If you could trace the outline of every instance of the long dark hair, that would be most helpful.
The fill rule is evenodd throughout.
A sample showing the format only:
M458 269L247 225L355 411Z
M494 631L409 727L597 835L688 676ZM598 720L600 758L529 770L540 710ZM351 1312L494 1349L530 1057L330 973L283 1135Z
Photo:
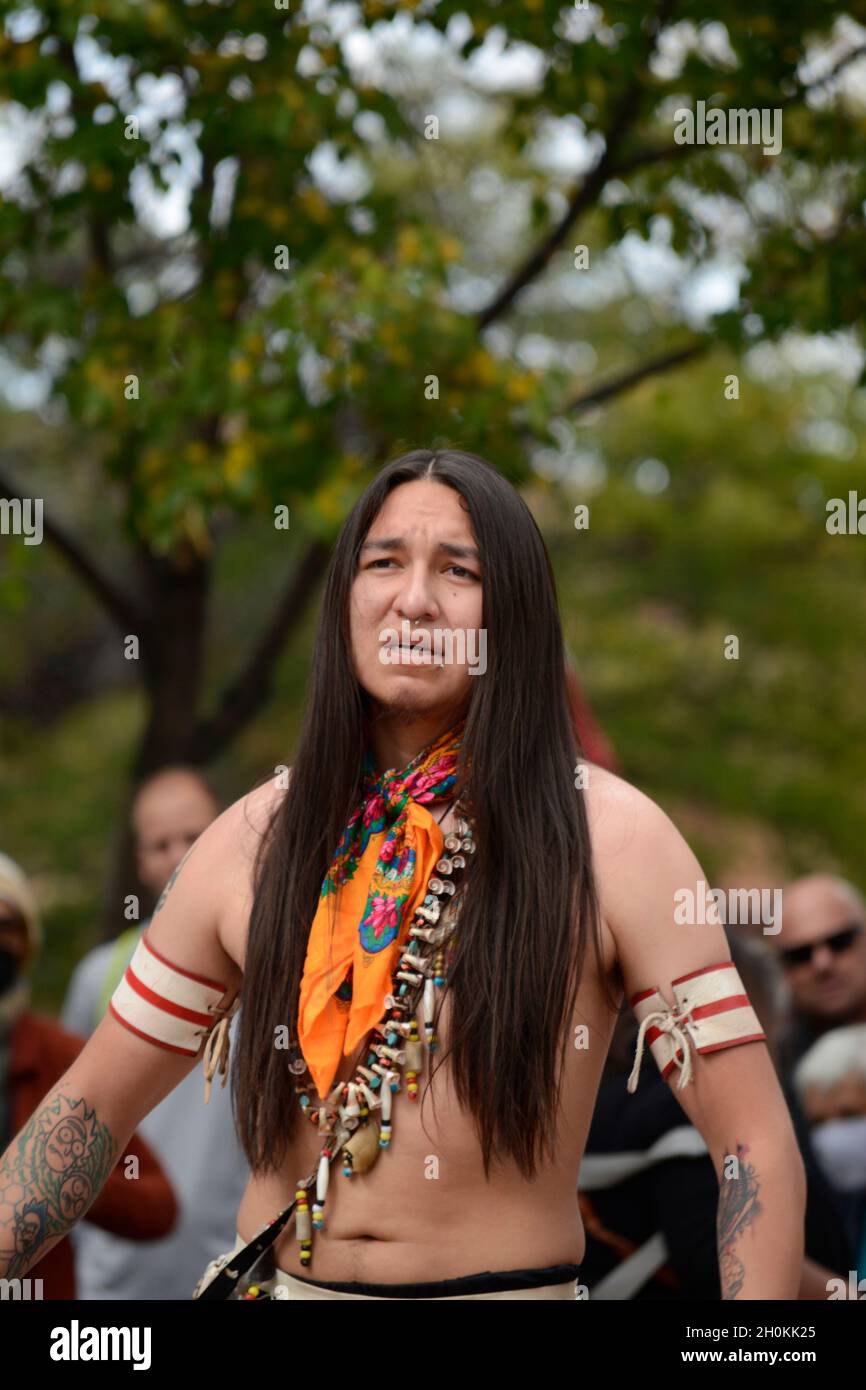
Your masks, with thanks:
M454 488L464 500L481 551L488 669L472 679L456 788L470 812L478 851L466 868L456 953L448 987L451 1006L450 1047L433 1055L439 1066L449 1060L457 1099L473 1114L488 1178L492 1155L511 1158L529 1179L547 1148L552 1156L565 1056L588 939L600 961L598 911L586 810L573 773L581 751L571 719L565 680L566 662L552 567L538 527L519 493L488 461L470 453L444 449L412 451L387 464L358 499L341 532L328 569L299 741L289 784L259 848L245 965L244 998L232 1080L240 1137L253 1172L277 1170L300 1116L285 1051L274 1047L276 1029L283 1025L295 1039L298 1002L308 936L325 874L361 788L363 751L368 732L368 699L353 671L349 631L349 600L361 545L392 488L426 477Z

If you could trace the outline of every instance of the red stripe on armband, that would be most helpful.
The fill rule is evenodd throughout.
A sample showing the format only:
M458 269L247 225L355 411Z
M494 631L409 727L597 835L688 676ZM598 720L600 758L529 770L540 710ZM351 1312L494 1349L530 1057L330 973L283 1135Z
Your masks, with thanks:
M131 1023L128 1019L119 1013L110 999L107 1009L117 1021L128 1031L140 1038L151 1043L164 1050L180 1055L188 1056L193 1055L188 1048L176 1046L162 1041L144 1032Z
M109 1006L112 1016L134 1034L166 1050L193 1057L197 1056L204 1038L219 1023L216 1011L229 986L173 965L143 937L139 941L129 966L111 998Z
M736 967L729 961L707 966L672 981L671 988L676 1003L670 1006L657 988L639 991L631 997L630 1004L639 1024L635 1062L628 1084L628 1090L633 1093L636 1088L644 1047L648 1045L665 1080L676 1066L680 1071L678 1090L692 1079L694 1055L711 1053L729 1047L755 1041L766 1041L766 1036L744 989Z
M131 965L127 969L125 977L128 984L141 998L176 1017L207 1028L213 1020L210 1016L184 1007L158 994L147 986L143 981L139 979Z
M225 992L225 986L221 983L174 965L170 962L148 941L146 934L142 936L141 941L147 951L157 960L164 965L168 966L173 972L211 989Z

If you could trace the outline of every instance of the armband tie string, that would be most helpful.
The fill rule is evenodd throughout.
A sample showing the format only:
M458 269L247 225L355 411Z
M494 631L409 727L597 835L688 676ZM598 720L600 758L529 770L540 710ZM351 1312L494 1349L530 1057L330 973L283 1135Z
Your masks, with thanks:
M213 1079L218 1072L221 1077L221 1087L225 1087L226 1082L229 1047L229 1032L231 1020L241 1001L239 997L229 1007L209 1006L207 1011L220 1016L218 1024L208 1033L203 1056L203 1066L205 1081L205 1105L209 1102Z
M657 1010L647 1014L641 1022L637 1038L635 1062L627 1084L628 1092L633 1093L637 1086L646 1037L649 1027L656 1025L661 1032L669 1034L675 1049L673 1059L681 1072L676 1089L682 1089L691 1078L693 1062L688 1043L688 1035L681 1026L690 1017L690 1010L686 1009L679 1013L670 1008L663 1010ZM680 1062L678 1054L682 1050L684 1060Z

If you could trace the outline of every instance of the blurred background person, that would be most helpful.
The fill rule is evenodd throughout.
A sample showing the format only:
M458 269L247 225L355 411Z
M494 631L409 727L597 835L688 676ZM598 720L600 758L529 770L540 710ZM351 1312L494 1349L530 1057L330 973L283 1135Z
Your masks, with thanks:
M73 1233L82 1271L79 1295L81 1299L189 1299L202 1267L224 1249L224 1231L233 1221L250 1173L235 1132L230 1087L215 1083L205 1106L201 1068L196 1068L143 1120L141 1130L159 1156L175 1187L181 1214L171 1235L142 1251L140 1246L107 1235L83 1221ZM149 777L138 790L131 811L139 878L157 900L193 843L220 811L213 789L195 769L170 766ZM90 952L73 972L62 1015L66 1027L87 1037L96 1028L150 918Z
M828 1031L809 1048L795 1068L794 1084L810 1129L812 1146L828 1181L840 1197L853 1250L858 1279L866 1278L866 1024L857 1024Z
M28 974L42 942L36 898L22 869L9 857L0 853L0 1153L5 1149L39 1104L46 1091L54 1087L82 1049L82 1042L62 1030L53 1020L31 1011ZM174 1228L178 1210L172 1186L152 1150L136 1132L130 1141L89 1213L89 1220L111 1239L124 1236L124 1244L140 1253L149 1248L143 1243L165 1235ZM32 1268L29 1278L42 1280L42 1298L71 1300L77 1296L76 1260L72 1244L68 1237L60 1241ZM58 1126L57 1143L75 1143L75 1126L67 1119L66 1130ZM138 1159L138 1177L125 1176L126 1156L133 1155ZM12 1194L0 1191L0 1204L13 1199Z
M779 1063L783 1080L790 1085L792 1071L796 1063L819 1037L830 1030L849 1023L866 1023L866 907L858 889L849 881L827 874L813 874L794 881L783 889L782 932L766 939L777 952L790 992L789 1020L780 1040Z

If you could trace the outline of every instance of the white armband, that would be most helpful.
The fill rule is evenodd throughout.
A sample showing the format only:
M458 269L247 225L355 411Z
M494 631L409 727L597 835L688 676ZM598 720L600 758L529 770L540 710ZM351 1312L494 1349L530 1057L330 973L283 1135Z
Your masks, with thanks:
M680 1069L679 1090L693 1077L693 1059L689 1041L696 1053L708 1053L752 1041L766 1041L766 1036L745 991L737 970L731 961L703 967L671 982L675 1005L671 1008L656 987L633 995L629 1003L640 1025L637 1041L635 1063L628 1082L628 1090L633 1093L636 1089L644 1045L648 1045L665 1080L675 1066Z
M215 1069L219 1066L224 1087L227 1063L229 1022L240 1002L239 995L229 1007L222 1007L221 1002L229 989L228 985L174 965L148 942L146 931L139 941L129 966L109 1001L109 1010L115 1019L131 1032L156 1046L183 1056L197 1057L205 1038L208 1043L205 1056L206 1101Z

